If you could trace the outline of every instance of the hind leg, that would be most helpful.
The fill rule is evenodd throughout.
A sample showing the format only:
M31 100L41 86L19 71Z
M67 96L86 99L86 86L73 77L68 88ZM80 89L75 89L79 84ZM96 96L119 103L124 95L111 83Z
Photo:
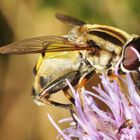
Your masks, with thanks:
M65 104L53 101L50 100L44 97L42 97L36 96L35 99L36 101L41 102L44 104L54 106L63 108L67 109L71 109L72 108L72 104Z
M63 89L64 94L71 102L71 103L75 105L75 99L69 94L68 89Z
M52 95L56 93L56 92L61 90L63 91L65 96L74 104L74 102L75 102L73 97L69 94L68 90L69 88L67 84L66 79L70 81L69 82L74 86L77 84L81 76L81 73L80 72L75 70L76 71L71 71L65 74L57 79L53 81L45 87L43 88L41 92L37 94L36 92L34 95L36 100L40 101L46 104L57 106L60 107L58 106L65 108L71 108L72 105L70 104L65 104L49 100Z

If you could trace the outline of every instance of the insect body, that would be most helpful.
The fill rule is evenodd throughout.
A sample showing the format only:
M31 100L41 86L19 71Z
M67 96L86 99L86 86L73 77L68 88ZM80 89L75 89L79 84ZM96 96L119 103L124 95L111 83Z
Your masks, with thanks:
M125 73L128 72L140 72L140 37L136 35L131 35L119 29L110 26L93 24L87 24L84 22L68 16L58 14L56 17L63 22L74 25L73 29L66 35L62 37L56 36L46 36L28 39L18 42L16 42L0 48L0 54L18 54L37 53L41 53L41 54L35 67L34 68L35 79L33 91L33 94L36 100L40 101L47 104L51 104L57 106L65 107L69 107L70 105L63 104L53 101L49 100L50 96L60 90L63 90L66 96L74 103L74 100L68 92L68 87L66 83L67 78L73 86L77 85L83 86L86 81L91 78L94 73L100 73L104 72L108 73L110 71L118 73L121 72Z

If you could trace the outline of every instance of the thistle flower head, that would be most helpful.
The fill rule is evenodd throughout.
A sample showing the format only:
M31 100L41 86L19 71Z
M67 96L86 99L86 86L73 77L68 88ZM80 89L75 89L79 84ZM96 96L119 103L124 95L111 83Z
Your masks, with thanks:
M104 75L101 76L102 86L102 88L100 84L98 87L93 87L93 89L98 93L95 93L88 91L84 89L81 89L80 93L79 93L73 89L71 85L68 83L74 95L75 101L75 112L76 113L72 114L72 118L69 118L61 120L61 122L66 122L66 121L70 123L70 127L62 131L59 127L55 124L50 116L49 117L51 121L57 129L62 137L66 140L72 140L76 138L79 140L134 140L139 140L140 138L140 96L139 96L134 84L129 74L127 74L125 79L122 79L124 84L126 85L127 89L123 89L121 85L116 81L110 82L110 80ZM104 109L98 104L97 100L99 100L107 107Z

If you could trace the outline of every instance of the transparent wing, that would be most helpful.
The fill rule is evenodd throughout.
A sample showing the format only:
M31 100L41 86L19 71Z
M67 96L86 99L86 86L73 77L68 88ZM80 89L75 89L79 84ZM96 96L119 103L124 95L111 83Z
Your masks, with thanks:
M15 42L11 44L1 47L0 48L0 54L24 54L37 53L54 52L70 51L83 50L88 50L92 49L86 44L83 44L83 45L70 42L67 38L63 37L55 36L42 36L40 37L32 38L23 40L18 42Z
M62 22L68 24L81 26L87 23L85 22L70 16L58 13L54 15L56 16L55 17Z

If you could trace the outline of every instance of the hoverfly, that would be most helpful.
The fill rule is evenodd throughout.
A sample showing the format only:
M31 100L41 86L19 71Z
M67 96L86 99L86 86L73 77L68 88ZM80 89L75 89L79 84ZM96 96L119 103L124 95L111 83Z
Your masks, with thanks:
M140 37L136 35L130 35L124 31L114 27L104 25L92 24L88 24L82 21L72 17L60 14L56 14L57 19L58 19L64 23L71 24L73 27L71 31L69 31L67 35L61 36L44 36L33 38L27 39L4 46L0 48L0 54L20 54L41 53L41 54L34 68L35 79L34 83L33 90L34 99L40 102L47 104L64 107L66 108L70 106L70 104L64 104L50 100L50 96L58 91L63 90L65 95L74 103L73 97L69 94L66 79L68 79L73 86L77 85L82 86L96 73L100 73L104 72L108 73L110 71L114 73L140 72Z

